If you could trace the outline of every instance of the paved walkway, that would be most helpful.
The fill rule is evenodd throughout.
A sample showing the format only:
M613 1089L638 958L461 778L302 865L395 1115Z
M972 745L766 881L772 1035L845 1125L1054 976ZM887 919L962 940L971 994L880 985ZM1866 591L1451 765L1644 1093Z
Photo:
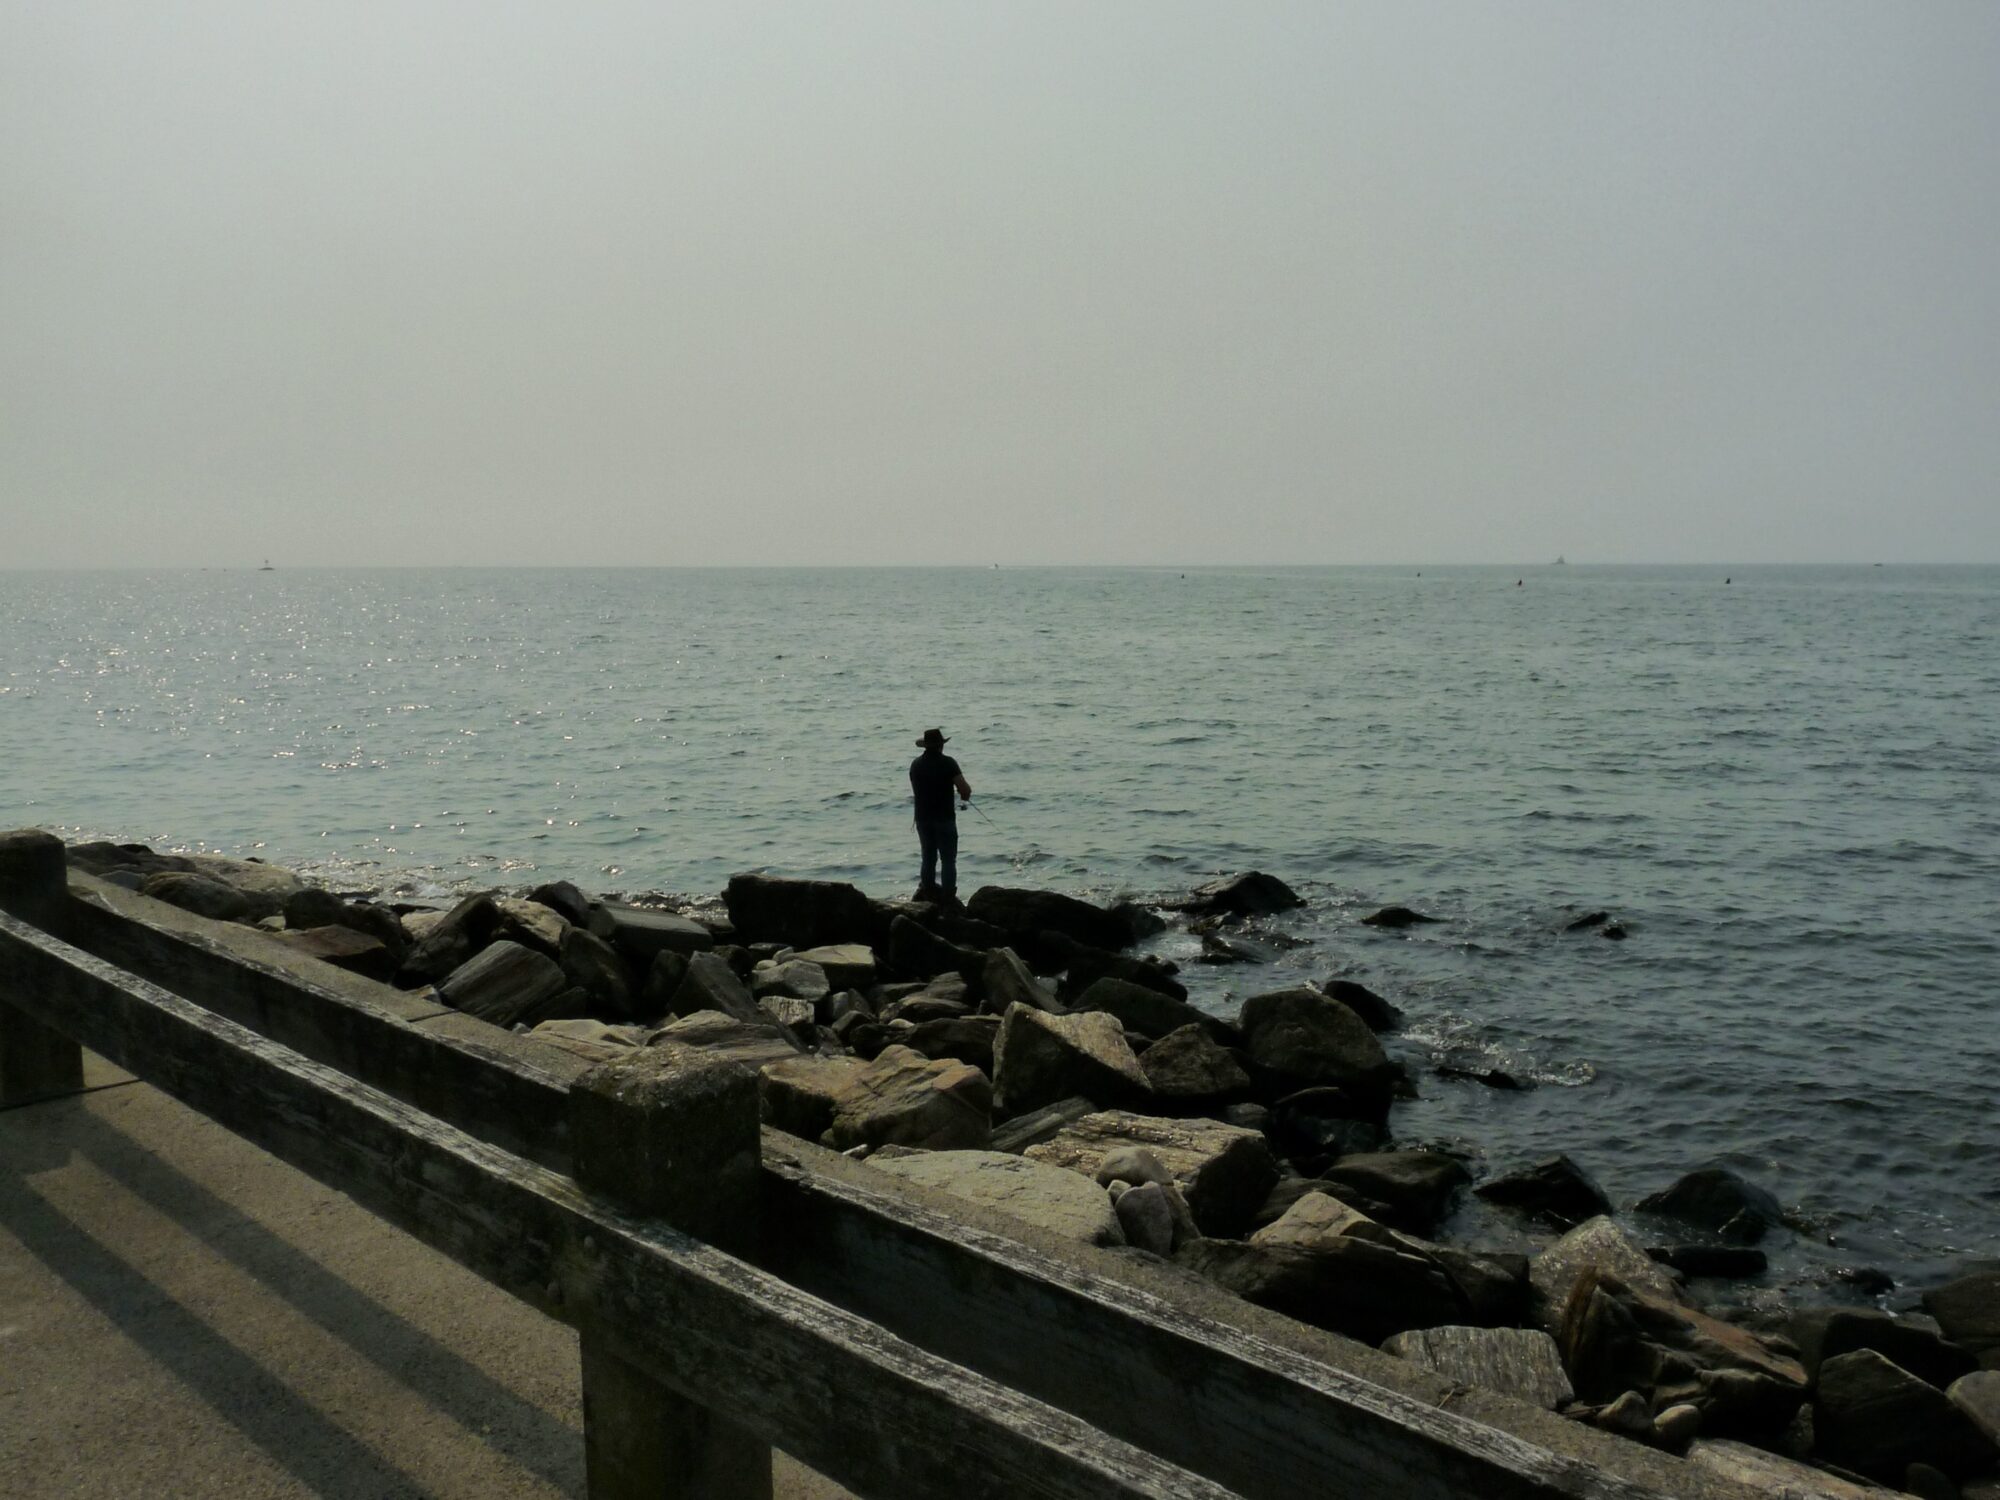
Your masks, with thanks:
M506 1500L583 1495L582 1436L576 1336L315 1182L95 1058L87 1058L90 1093L0 1112L0 1492L54 1500L182 1500L325 1497L329 1500ZM841 1500L846 1493L782 1458L776 1470L780 1500Z

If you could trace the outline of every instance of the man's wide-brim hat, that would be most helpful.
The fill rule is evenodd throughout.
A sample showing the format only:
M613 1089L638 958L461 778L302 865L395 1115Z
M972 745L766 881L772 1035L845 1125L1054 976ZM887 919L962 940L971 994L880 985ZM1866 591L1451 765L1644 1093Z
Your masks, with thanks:
M915 742L919 747L940 746L948 742L949 737L944 735L941 728L932 728L926 730L921 738Z

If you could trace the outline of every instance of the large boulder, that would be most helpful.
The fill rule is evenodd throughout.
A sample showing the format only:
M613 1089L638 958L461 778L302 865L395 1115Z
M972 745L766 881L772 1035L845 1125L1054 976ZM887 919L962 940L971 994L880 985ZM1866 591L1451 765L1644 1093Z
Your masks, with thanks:
M1394 1242L1393 1233L1360 1211L1309 1183L1304 1191L1298 1193L1280 1215L1248 1237L1251 1243L1312 1248L1328 1240L1351 1236L1386 1243Z
M481 893L463 898L423 931L413 931L413 944L404 955L400 978L417 984L438 982L468 960L497 935L504 917L491 895Z
M1231 1053L1216 1042L1203 1026L1191 1023L1165 1035L1144 1050L1137 1059L1158 1106L1195 1112L1215 1108L1248 1092L1251 1079Z
M1626 1285L1670 1301L1679 1301L1679 1287L1669 1272L1655 1263L1643 1248L1609 1218L1599 1215L1574 1228L1530 1261L1529 1276L1541 1322L1552 1331L1559 1327L1572 1292L1587 1273L1613 1275Z
M1675 1301L1633 1288L1614 1275L1588 1269L1571 1290L1556 1336L1579 1397L1606 1403L1633 1389L1646 1394L1656 1410L1679 1404L1692 1404L1702 1413L1701 1430L1713 1434L1775 1432L1789 1422L1806 1396L1807 1378L1802 1365L1751 1333Z
M767 1019L759 1009L754 996L723 957L713 952L703 952L690 958L669 1003L669 1008L677 1015L685 1017L704 1011L716 1011L751 1024L764 1024Z
M1018 941L1031 941L1041 932L1057 933L1093 947L1117 951L1129 941L1129 925L1109 911L1073 897L1056 892L987 886L976 891L966 907L969 916L997 927Z
M874 931L875 915L868 898L853 885L842 882L794 879L757 874L741 874L731 877L723 895L738 944L775 940L800 949L865 940Z
M1061 973L1057 997L1070 1004L1099 979L1110 977L1155 990L1177 1000L1187 1000L1187 990L1175 976L1172 964L1097 947L1076 941L1060 933L1040 933L1033 957L1045 971Z
M1384 1351L1431 1369L1456 1384L1493 1391L1550 1410L1560 1409L1575 1397L1554 1339L1542 1330L1443 1326L1395 1334L1382 1345Z
M1224 1022L1155 988L1110 976L1095 980L1069 1003L1074 1011L1103 1011L1114 1015L1125 1029L1156 1040L1192 1024L1218 1040L1233 1040L1233 1030Z
M163 871L146 877L140 887L140 893L203 917L225 922L254 923L266 916L275 914L232 885L204 874L182 871Z
M1115 1018L1100 1011L1058 1016L1018 1002L1004 1014L994 1045L995 1107L1004 1115L1020 1114L1079 1093L1107 1105L1143 1098L1148 1088L1146 1077Z
M1794 1312L1788 1329L1809 1376L1816 1377L1822 1362L1859 1349L1872 1349L1910 1373L1941 1389L1979 1368L1972 1353L1947 1340L1932 1329L1874 1308L1818 1307Z
M449 1006L502 1027L559 1018L552 1004L573 989L557 963L545 955L508 940L495 941L443 979L437 986L439 995Z
M1046 989L1011 948L1000 946L988 952L980 972L983 1009L1001 1016L1015 1003L1046 1012L1058 1012L1062 1009L1051 992Z
M647 1045L683 1045L696 1047L716 1057L756 1069L800 1055L799 1043L785 1030L760 1014L750 1020L712 1010L681 1017L649 1035Z
M1641 1200L1636 1206L1638 1211L1674 1219L1711 1231L1734 1243L1751 1244L1781 1222L1783 1212L1775 1197L1726 1168L1713 1166L1690 1172L1665 1189Z
M780 961L762 961L754 967L749 977L749 989L758 1000L776 997L784 997L816 1003L826 999L832 992L828 974L816 963L794 957Z
M1400 1245L1340 1236L1312 1246L1242 1243L1219 1239L1198 1240L1177 1251L1174 1259L1252 1302L1315 1326L1373 1343L1405 1330L1463 1323L1466 1305L1456 1286L1436 1260Z
M836 1149L846 1150L858 1145L900 1144L929 1150L984 1149L990 1139L992 1089L986 1077L976 1069L956 1061L933 1061L904 1046L889 1046L854 1075L841 1096L825 1139Z
M1267 915L1302 906L1305 901L1282 880L1262 872L1251 871L1218 880L1198 888L1180 903L1181 909L1191 914L1242 916Z
M592 933L612 945L637 971L647 972L660 952L674 952L689 957L716 947L714 936L706 926L678 914L655 909L605 904L590 911L589 922Z
M1036 1227L1086 1243L1109 1246L1125 1243L1114 1207L1105 1191L1074 1173L1017 1156L985 1150L947 1150L873 1161L876 1168L907 1181L1000 1211Z
M237 860L221 856L196 854L185 856L190 871L229 885L250 902L255 912L254 920L282 914L287 901L305 887L303 881L290 871L255 860Z
M840 943L820 946L794 952L793 959L818 965L832 990L865 990L878 981L878 965L873 948L861 943Z
M296 932L286 931L278 938L295 952L377 981L385 982L394 976L397 966L396 955L376 937L344 926L329 925Z
M592 914L592 903L572 882L560 880L535 886L530 892L530 899L553 910L574 926L589 926Z
M905 1038L905 1044L933 1060L956 1059L978 1068L991 1077L995 1071L994 1058L995 1043L1002 1019L995 1016L960 1016L918 1022Z
M518 897L495 897L495 903L503 916L499 935L556 959L560 955L562 939L571 926L559 913L540 903Z
M1389 1060L1378 1038L1354 1012L1338 1001L1304 986L1253 996L1244 1003L1238 1026L1251 1064L1286 1088L1330 1084L1386 1108L1402 1076L1399 1068Z
M1485 1200L1516 1209L1566 1229L1586 1220L1611 1213L1612 1205L1600 1187L1566 1155L1557 1155L1474 1187L1475 1194Z
M1263 1136L1256 1132L1208 1120L1168 1118L1102 1110L1063 1127L1052 1139L1026 1147L1025 1156L1094 1178L1107 1155L1129 1147L1148 1147L1167 1165L1204 1235L1228 1235L1242 1230L1277 1180L1278 1167Z
M1947 1389L1947 1397L1992 1444L2000 1445L2000 1371L1981 1370L1959 1377Z
M1471 1179L1463 1163L1443 1154L1418 1149L1354 1154L1340 1159L1320 1174L1336 1191L1386 1224L1423 1234L1443 1218L1456 1192Z
M1890 1484L1900 1483L1910 1463L1928 1463L1956 1479L1970 1478L1994 1462L1995 1445L1946 1394L1872 1350L1862 1349L1828 1359L1821 1365L1815 1400L1814 1434L1820 1453L1841 1466Z
M1938 1322L1945 1337L1969 1351L1987 1369L2000 1369L2000 1266L1976 1270L1922 1296L1923 1308Z
M558 962L569 982L589 994L600 1013L624 1020L635 1020L657 1012L648 1012L635 996L627 966L610 944L583 928L570 925L563 934L558 953Z
M1375 992L1357 982L1336 977L1322 981L1318 987L1321 991L1349 1008L1375 1033L1393 1032L1402 1025L1403 1015L1399 1008Z
M897 915L890 922L887 949L889 963L896 973L927 979L947 972L968 976L981 974L985 961L985 953L952 943L910 917Z
M852 1058L797 1055L784 1057L761 1066L759 1085L763 1121L771 1127L808 1140L818 1141L832 1123L842 1097L865 1064Z

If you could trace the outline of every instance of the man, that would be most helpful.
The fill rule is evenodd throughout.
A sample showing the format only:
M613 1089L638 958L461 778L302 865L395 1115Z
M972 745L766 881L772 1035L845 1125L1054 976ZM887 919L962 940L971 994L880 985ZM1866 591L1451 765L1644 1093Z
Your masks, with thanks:
M947 738L939 728L931 728L916 742L924 752L912 762L909 773L915 800L915 821L921 848L920 898L941 891L945 897L955 899L955 865L957 845L954 792L968 803L973 793L956 760L942 753ZM942 885L934 880L941 859Z

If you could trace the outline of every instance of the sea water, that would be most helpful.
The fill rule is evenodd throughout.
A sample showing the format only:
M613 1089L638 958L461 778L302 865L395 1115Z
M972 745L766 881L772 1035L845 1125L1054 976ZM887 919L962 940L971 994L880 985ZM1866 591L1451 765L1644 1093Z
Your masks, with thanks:
M1184 931L1155 939L1203 1005L1224 1013L1258 990L1342 975L1369 984L1408 1014L1391 1050L1410 1061L1423 1097L1396 1110L1398 1138L1468 1152L1482 1174L1567 1151L1622 1204L1709 1160L1733 1166L1799 1210L1803 1232L1778 1235L1767 1287L1801 1289L1867 1265L1916 1285L1966 1256L2000 1254L2000 728L2000 569L1606 568L1541 568L0 572L0 822L282 862L341 889L423 899L566 877L588 890L712 895L740 869L846 879L877 895L908 894L917 874L906 770L922 728L942 724L977 796L961 821L961 886L1032 883L1095 898L1165 896L1252 867L1283 877L1308 904L1269 925L1300 944L1254 966L1206 967ZM1358 918L1394 902L1442 919L1401 933L1367 928ZM1454 1230L1490 1244L1520 1228L1473 1204ZM1535 1087L1506 1092L1435 1069L1502 1070ZM1599 909L1624 928L1622 943L1566 924Z

